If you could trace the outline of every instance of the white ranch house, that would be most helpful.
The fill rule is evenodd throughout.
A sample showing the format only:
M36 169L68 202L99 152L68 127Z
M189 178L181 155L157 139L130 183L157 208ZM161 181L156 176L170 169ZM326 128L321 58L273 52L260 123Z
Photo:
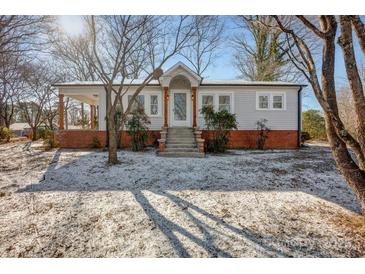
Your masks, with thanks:
M136 100L143 105L146 113L151 120L150 131L160 142L160 151L167 154L169 137L178 138L180 134L187 134L191 131L193 140L191 148L197 148L196 152L202 152L202 140L210 133L205 131L203 118L200 112L203 105L212 104L216 110L225 109L237 115L238 129L231 132L229 147L234 148L254 148L257 135L256 128L256 122L261 119L267 119L267 125L271 130L267 143L267 148L296 148L300 145L301 113L301 92L303 85L289 82L258 82L238 80L206 80L195 73L183 63L179 62L169 69L157 80L153 80L142 91ZM60 99L60 116L58 137L62 147L85 147L93 136L98 136L103 143L105 137L106 123L105 118L106 110L105 91L101 82L69 82L54 85L58 88ZM87 130L64 130L63 105L64 95L91 105L91 128ZM138 79L124 83L130 89L122 99L125 108L131 96L142 81ZM124 145L128 146L128 138L125 133L125 138ZM94 116L98 119L95 127Z

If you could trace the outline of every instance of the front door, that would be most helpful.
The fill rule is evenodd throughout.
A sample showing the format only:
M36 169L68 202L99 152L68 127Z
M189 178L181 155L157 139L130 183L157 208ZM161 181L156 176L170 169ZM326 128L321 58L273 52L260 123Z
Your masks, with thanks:
M189 92L182 90L176 90L172 92L172 100L171 104L172 108L171 110L172 126L180 127L189 127L191 126L190 119L190 101Z

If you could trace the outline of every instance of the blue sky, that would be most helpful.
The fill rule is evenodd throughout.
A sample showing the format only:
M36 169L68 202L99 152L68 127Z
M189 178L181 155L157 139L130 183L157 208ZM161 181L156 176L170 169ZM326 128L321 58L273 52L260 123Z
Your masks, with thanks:
M214 64L207 69L205 78L214 79L236 79L239 73L236 68L232 64L232 54L233 52L229 45L224 45L219 57L215 60ZM83 32L82 19L80 16L60 16L59 19L60 24L65 31L71 34L77 34ZM345 68L344 67L342 52L338 45L336 48L336 61L335 72L336 84L338 88L347 85ZM310 87L305 88L303 100L303 109L313 108L320 109L320 107ZM355 41L355 49L359 61L365 66L365 60L360 50L358 43ZM234 32L235 25L229 20L225 20L227 29ZM184 60L180 58L173 58L166 65L167 68L175 63L175 62L180 60L184 62ZM321 67L319 63L317 67Z

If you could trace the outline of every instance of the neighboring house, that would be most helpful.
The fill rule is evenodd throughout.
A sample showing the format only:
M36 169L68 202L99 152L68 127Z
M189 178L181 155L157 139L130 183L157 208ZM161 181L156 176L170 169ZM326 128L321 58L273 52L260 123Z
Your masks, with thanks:
M31 133L31 129L28 123L23 123L17 122L10 125L10 128L13 134L19 137L24 136L25 136L29 137Z
M204 122L200 111L203 105L212 104L216 110L226 109L232 113L236 114L239 129L230 132L229 148L255 148L257 136L256 122L261 119L267 119L267 125L271 130L266 144L266 148L296 148L300 146L301 92L303 85L285 82L257 82L238 80L205 80L195 73L184 64L180 62L167 70L158 80L153 80L140 94L137 99L144 106L145 110L151 121L150 129L151 143L156 138L166 139L166 128L193 128L202 130L203 139L207 133L204 129ZM91 112L98 111L98 130L71 130L58 132L58 138L62 147L85 147L89 145L94 137L99 138L101 142L105 144L105 132L106 128L105 115L106 111L105 92L101 82L73 82L56 84L60 95L60 110L63 114L63 97L68 96L91 105ZM126 83L130 90L123 97L123 104L126 106L129 99L142 80L134 80ZM122 146L128 146L130 140L126 134L122 133ZM63 115L60 115L60 128L63 129ZM161 151L166 149L160 146Z

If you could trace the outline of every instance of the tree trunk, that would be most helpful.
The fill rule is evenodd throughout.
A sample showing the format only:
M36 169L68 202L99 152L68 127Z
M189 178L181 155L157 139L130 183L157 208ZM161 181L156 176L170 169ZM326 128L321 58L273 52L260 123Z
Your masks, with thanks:
M3 117L3 107L1 103L0 106L0 128L5 126L5 119Z
M8 128L10 128L11 123L11 119L5 119L5 126Z
M33 127L31 128L32 132L32 140L35 141L37 140L37 127Z
M345 179L348 184L352 189L358 198L362 207L363 214L365 215L365 172L360 169L354 162L351 157L348 151L346 144L337 136L335 128L333 127L331 118L329 114L325 112L324 114L325 118L327 135L337 167Z
M354 104L354 108L356 112L358 123L358 125L356 129L357 133L357 139L361 149L363 155L365 155L365 101L363 88L361 79L358 70L356 63L355 54L353 46L352 35L351 20L351 16L340 16L341 30L341 34L338 39L338 43L341 47L343 51L345 66ZM365 171L365 164L361 163L360 167Z
M109 127L108 134L109 143L108 150L108 163L111 165L117 164L119 163L117 155L118 141L118 134L116 134L116 128L114 123L114 119L108 119L108 129ZM113 115L114 117L114 112Z
M360 169L356 164L352 158L345 143L338 135L330 113L327 111L324 112L326 126L326 130L328 138L337 167L347 182L359 199L364 214L365 216L365 172ZM327 34L324 40L322 67L322 80L323 96L328 103L331 110L338 116L338 110L334 76L335 54L335 38L337 26L335 22L328 22L329 26L333 31Z

